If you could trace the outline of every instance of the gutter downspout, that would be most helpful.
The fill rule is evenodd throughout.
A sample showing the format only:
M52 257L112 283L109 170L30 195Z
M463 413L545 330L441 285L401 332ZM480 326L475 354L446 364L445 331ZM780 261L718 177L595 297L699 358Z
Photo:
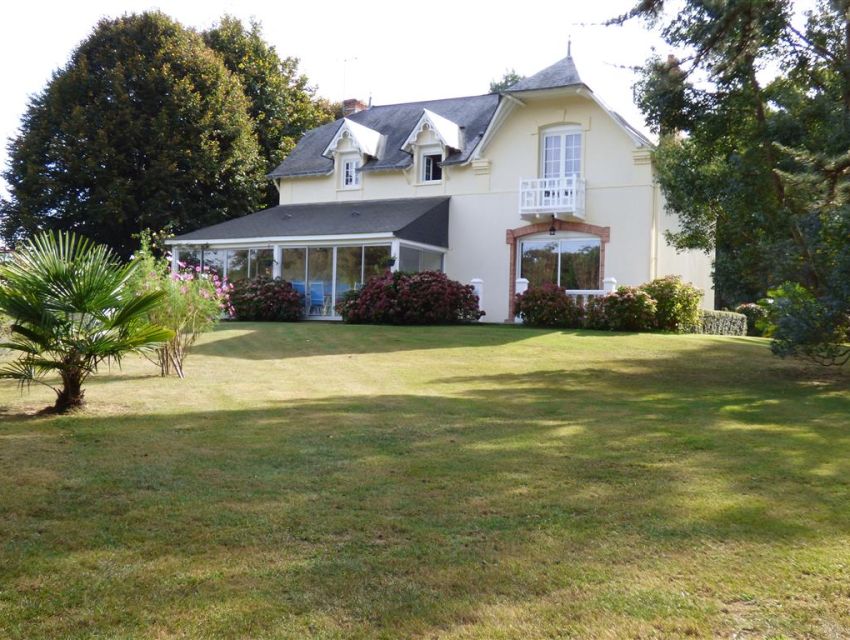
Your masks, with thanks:
M650 280L658 278L658 253L660 238L659 239L660 229L660 211L659 213L660 202L658 195L659 187L655 181L653 175L652 194L652 231L650 261Z

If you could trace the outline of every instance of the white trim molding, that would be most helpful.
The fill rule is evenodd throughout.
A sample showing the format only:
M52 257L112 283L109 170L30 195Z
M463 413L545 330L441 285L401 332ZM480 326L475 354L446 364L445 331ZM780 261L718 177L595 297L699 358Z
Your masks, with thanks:
M423 131L429 130L433 132L443 146L458 150L462 149L462 132L459 126L455 123L427 109L423 109L423 114L408 136L401 148L407 152L411 152L415 145L418 137Z
M275 243L279 243L283 245L314 243L318 245L337 244L341 242L346 242L367 244L371 242L376 245L379 240L389 242L396 238L392 233L366 233L360 234L297 236L256 237L252 238L228 239L217 239L167 240L166 244L180 248L204 246L227 248L246 248L267 247Z
M334 154L340 141L344 138L348 137L361 154L369 155L376 158L380 158L380 153L385 142L385 137L379 132L364 126L345 117L342 123L333 138L323 152L322 155L330 158Z

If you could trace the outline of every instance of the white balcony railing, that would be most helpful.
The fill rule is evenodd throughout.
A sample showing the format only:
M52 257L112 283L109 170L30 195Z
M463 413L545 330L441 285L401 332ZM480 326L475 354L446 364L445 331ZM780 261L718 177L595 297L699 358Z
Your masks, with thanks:
M585 180L575 175L556 178L548 178L520 179L519 192L519 207L521 215L526 216L543 214L560 215L566 215L583 219L585 212Z

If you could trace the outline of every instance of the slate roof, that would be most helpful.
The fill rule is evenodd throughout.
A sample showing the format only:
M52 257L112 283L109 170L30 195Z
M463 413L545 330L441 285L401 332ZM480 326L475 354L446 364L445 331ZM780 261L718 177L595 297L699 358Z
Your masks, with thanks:
M367 162L361 170L365 172L406 168L412 164L414 156L400 149L410 133L419 121L425 108L457 124L462 130L462 149L451 154L444 160L443 165L457 164L467 161L493 117L500 99L498 93L476 96L377 106L349 115L350 120L386 135L386 144L381 158ZM321 155L343 123L340 119L307 132L286 159L269 174L269 178L326 175L333 172L334 161Z
M278 206L181 235L170 240L168 244L188 244L219 240L231 240L236 241L257 238L271 238L379 233L391 233L398 238L448 248L448 233L449 197L432 197L343 202L318 203Z
M521 80L506 89L507 93L557 88L578 85L584 85L580 77L572 57L568 55L567 57L542 70L527 78Z

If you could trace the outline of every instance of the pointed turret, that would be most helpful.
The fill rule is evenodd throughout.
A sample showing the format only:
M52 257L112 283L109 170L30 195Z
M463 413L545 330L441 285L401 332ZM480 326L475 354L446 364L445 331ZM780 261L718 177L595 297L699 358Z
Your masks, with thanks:
M525 91L541 90L583 85L582 81L577 70L569 49L568 56L561 60L529 77L522 80L507 88L506 92L511 93Z

